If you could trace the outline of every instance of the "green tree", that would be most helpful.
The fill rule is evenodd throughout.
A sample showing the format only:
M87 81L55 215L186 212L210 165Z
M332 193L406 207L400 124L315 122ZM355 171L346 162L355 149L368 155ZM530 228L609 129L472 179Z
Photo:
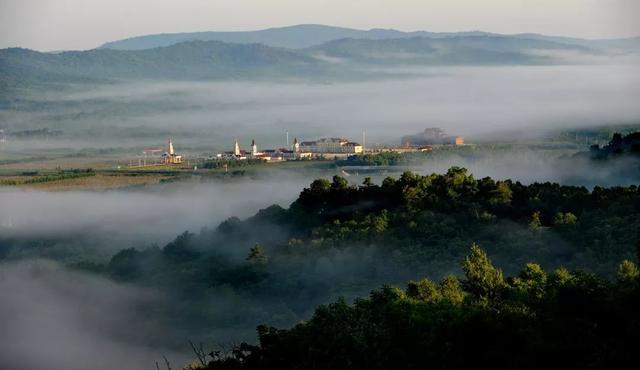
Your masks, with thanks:
M528 263L523 270L519 273L517 277L513 278L512 285L515 290L524 297L531 299L541 299L543 296L545 291L547 280L547 275L540 265L535 263Z
M493 266L486 253L479 246L474 243L471 247L470 254L464 260L462 264L462 268L465 274L466 279L463 283L464 288L478 299L491 299L497 297L501 290L505 287L505 283L502 271Z
M573 278L573 276L570 271L563 267L558 267L560 268L556 269L550 277L551 282L556 286L563 286L569 283Z
M331 189L334 190L342 190L348 188L348 181L343 177L337 175L333 175L333 180L331 184Z
M625 260L619 265L616 276L619 282L627 283L631 283L637 281L640 275L640 271L635 263L629 260Z
M409 297L426 302L434 302L439 301L442 297L440 290L437 284L432 281L428 279L423 279L418 281L410 281L407 285L406 292Z
M491 197L489 201L492 204L507 204L511 202L512 198L512 191L510 187L508 182L498 181L495 188L491 193Z
M578 219L573 213L569 212L565 213L559 212L554 215L553 221L554 225L574 225L577 223Z
M534 231L540 229L542 226L541 218L541 214L538 210L532 214L531 219L528 225L529 229Z
M464 300L465 294L460 283L459 279L454 275L450 275L445 277L440 281L439 288L443 299L453 304L462 304Z
M315 179L310 186L310 189L311 193L317 194L321 194L329 190L331 183L326 179Z
M248 261L253 264L258 265L263 265L267 264L268 260L268 258L265 253L263 247L258 243L256 243L254 247L251 248L249 254L246 259Z

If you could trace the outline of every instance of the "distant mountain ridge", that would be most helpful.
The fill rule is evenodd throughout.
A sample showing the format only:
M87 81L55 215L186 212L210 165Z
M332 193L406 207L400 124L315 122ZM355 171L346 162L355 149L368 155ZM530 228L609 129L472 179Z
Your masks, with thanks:
M498 36L518 38L536 39L566 44L602 49L613 49L618 48L640 50L640 37L621 39L589 40L585 39L535 34L524 34L504 35L480 31L458 32L442 32L442 33L423 31L406 32L392 29L379 29L361 30L349 28L312 24L298 25L252 31L219 32L215 31L145 35L104 43L99 49L132 50L148 49L167 46L187 41L218 41L243 44L260 43L268 46L298 49L313 47L332 41L345 38L379 40L420 37L437 38L473 36Z
M465 36L476 35L489 35L489 33L481 32L437 33L422 31L406 32L390 29L382 29L360 30L348 28L311 24L306 24L252 31L215 31L184 33L158 34L133 37L122 40L104 43L98 49L136 50L167 46L187 41L217 41L246 44L258 43L274 47L290 48L297 49L315 46L331 41L344 38L365 39L392 39L408 37L443 37L455 35Z
M93 81L150 79L209 80L272 77L292 77L322 74L326 66L322 61L299 52L265 46L260 44L233 44L214 41L192 41L159 48L132 51L103 49L66 52L54 54L38 52L26 49L14 48L0 50L0 82L18 84L27 81L36 82Z
M374 40L368 39L340 39L304 50L312 55L336 61L340 60L363 64L412 65L524 65L557 64L562 62L551 55L555 51L569 51L591 55L601 53L585 46L570 45L537 39L516 38L503 36L483 35L481 36L453 36L442 38L414 37L408 38Z
M258 79L345 79L379 77L387 73L375 69L360 68L367 65L400 67L407 66L546 65L580 63L592 57L607 57L621 52L569 43L564 39L551 37L519 37L474 32L464 35L460 34L441 37L416 36L395 38L340 38L310 47L296 49L271 46L260 43L232 43L220 41L185 41L167 46L133 50L99 49L53 53L44 53L18 48L0 49L0 87L26 85L33 83L98 82L122 80L201 80ZM633 43L619 41L616 47L626 47L623 53L634 53ZM394 35L400 31L388 30L375 30L380 37ZM315 41L328 37L326 32L322 37L316 36Z

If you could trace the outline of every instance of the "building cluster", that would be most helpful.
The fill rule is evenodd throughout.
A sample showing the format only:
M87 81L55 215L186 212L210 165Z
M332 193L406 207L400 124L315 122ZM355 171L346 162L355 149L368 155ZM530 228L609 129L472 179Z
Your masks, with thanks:
M255 139L252 141L248 150L241 148L238 139L234 140L233 150L218 154L212 158L222 160L238 160L257 159L272 162L289 160L323 158L345 158L351 155L358 154L363 152L363 145L341 138L324 138L314 141L309 141L299 142L296 137L290 147L283 147L272 149L259 149ZM183 161L183 156L178 154L175 150L172 139L169 138L166 149L159 149L153 148L143 150L143 157L139 158L139 162L138 166L145 166L147 162L147 156L154 157L161 153L160 159L160 163L165 164L181 164Z
M241 148L237 139L235 140L233 150L223 153L218 154L215 158L222 159L233 159L238 160L255 159L259 159L267 161L277 161L301 159L324 158L346 157L350 155L358 154L363 152L363 145L341 138L324 138L314 141L307 141L299 142L296 137L289 148L285 147L270 149L259 150L255 138L251 143L250 150L245 150Z
M459 136L449 136L441 128L427 128L422 132L412 135L403 136L401 139L401 146L409 148L411 147L433 145L464 145L464 139Z
M364 145L344 138L332 137L323 138L313 141L299 141L296 137L292 144L273 149L259 149L256 140L252 140L248 149L243 149L236 137L232 150L217 154L211 158L221 160L241 160L256 159L271 162L304 159L332 159L339 158L343 159L353 155L365 153ZM433 145L464 145L463 137L455 136L449 136L442 130L438 128L427 128L422 133L402 137L401 146L374 146L366 152L373 154L391 151L400 153L422 151L430 151ZM176 153L171 138L169 138L167 147L161 157L161 164L182 164L183 156ZM153 155L163 151L160 149L148 149L143 152L145 156L145 164L147 154Z

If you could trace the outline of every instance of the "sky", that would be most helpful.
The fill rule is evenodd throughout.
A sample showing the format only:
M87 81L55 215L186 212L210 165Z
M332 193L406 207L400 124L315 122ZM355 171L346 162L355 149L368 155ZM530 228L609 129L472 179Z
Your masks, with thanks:
M0 0L0 48L19 46L42 51L92 49L108 41L147 34L203 31L226 31L249 30L312 23L364 29L375 28L393 28L406 31L424 30L436 32L478 30L501 33L531 32L589 38L609 38L639 36L640 28L636 19L640 11L640 1L634 0L221 0Z

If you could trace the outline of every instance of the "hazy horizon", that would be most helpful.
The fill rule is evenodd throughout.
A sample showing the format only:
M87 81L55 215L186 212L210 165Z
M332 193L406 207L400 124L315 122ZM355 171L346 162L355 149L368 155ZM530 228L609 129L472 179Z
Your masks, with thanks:
M57 1L49 0L40 1L30 0L22 1L0 0L0 48L21 47L44 51L93 49L106 42L150 34L215 31L245 31L284 27L302 24L318 24L367 30L374 28L394 29L407 32L414 31L448 32L479 31L507 34L531 33L592 39L626 38L640 36L640 28L633 19L640 10L640 3L630 0L614 0L606 2L594 0L566 0L560 5L549 0L539 0L532 2L493 0L470 4L460 0L453 1L433 0L424 1L406 0L387 2L361 0L345 4L336 0L328 0L302 5L290 0L275 0L268 3L252 0L230 2L191 0L180 2L142 0L134 2L119 0L108 2L72 0Z

